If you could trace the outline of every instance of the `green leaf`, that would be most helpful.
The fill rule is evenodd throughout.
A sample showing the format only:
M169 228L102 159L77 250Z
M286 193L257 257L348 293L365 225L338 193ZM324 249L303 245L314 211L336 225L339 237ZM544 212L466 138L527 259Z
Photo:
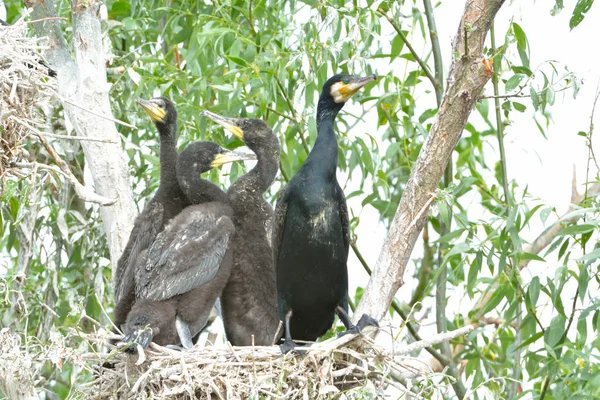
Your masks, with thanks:
M600 258L600 248L596 248L591 252L583 256L576 260L579 261L583 262L585 261L594 260L598 258Z
M546 260L538 255L533 253L523 252L520 256L520 260L532 260L546 262Z
M475 258L471 264L469 271L467 283L467 291L472 299L473 295L473 291L475 287L477 280L478 275L481 270L483 259L483 255L482 251L478 251Z
M526 76L522 74L515 74L506 82L505 86L505 90L508 92L514 90L519 84Z
M580 224L576 225L573 225L568 227L561 232L558 234L562 236L569 235L575 235L590 232L596 229L597 227L596 225L586 224Z
M549 327L545 330L544 338L547 345L552 349L558 344L563 335L565 331L565 327L566 319L563 315L556 315L552 320Z
M526 106L524 104L512 101L514 109L520 112L524 112L526 110Z
M248 63L243 59L239 57L229 55L225 55L225 58L234 63L240 65L244 67L248 67Z
M521 28L519 24L513 22L512 27L513 25L513 31L517 40L517 45L519 49L524 50L526 49L527 45L527 40L526 35L522 28Z
M535 307L539 298L540 288L540 284L539 277L535 276L531 281L528 287L527 293L528 299L529 299L531 308L535 310Z
M582 22L584 18L586 13L590 10L595 0L578 0L569 23L569 26L571 30L578 26Z
M532 87L530 87L530 95L535 111L538 111L540 104L540 100L537 91Z

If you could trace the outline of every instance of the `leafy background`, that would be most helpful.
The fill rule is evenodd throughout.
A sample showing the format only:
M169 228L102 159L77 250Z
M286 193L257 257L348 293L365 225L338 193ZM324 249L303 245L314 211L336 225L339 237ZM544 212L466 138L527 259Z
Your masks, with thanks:
M380 80L359 93L338 117L339 179L350 202L354 241L351 263L356 303L362 292L361 267L376 257L379 243L372 243L371 232L388 228L413 165L437 111L436 96L442 85L433 86L418 59L436 71L425 8L420 2L356 1L204 1L107 1L106 44L112 55L110 67L123 67L122 73L110 74L113 116L138 126L138 130L119 126L129 158L133 185L139 209L152 196L159 178L155 128L134 102L136 97L169 96L177 105L180 124L180 149L192 140L213 140L231 149L242 145L198 114L206 107L220 114L263 117L281 138L281 173L267 195L269 201L302 164L316 137L315 110L321 86L332 73L379 74ZM579 187L584 199L576 210L578 219L564 221L564 230L539 255L527 251L527 243L563 213L529 192L528 186L511 178L523 164L499 153L499 137L511 139L526 118L545 140L565 96L576 96L583 81L564 64L551 60L532 63L533 52L523 22L500 20L486 51L496 74L484 96L498 96L498 112L493 97L479 101L452 158L452 174L440 186L422 241L418 243L406 275L407 282L390 312L390 325L401 341L410 339L407 328L426 334L442 321L451 328L474 322L479 327L464 340L454 342L451 350L462 369L460 380L475 398L592 398L600 396L599 349L598 198L585 196L585 190L598 182L598 165L591 145L593 130L588 120L575 129L586 156L585 187ZM28 352L37 356L38 383L48 398L66 398L91 377L89 371L71 358L65 361L56 349L89 349L80 335L106 325L112 310L111 276L108 250L96 208L83 204L60 176L46 175L4 179L2 189L0 282L2 325L19 331ZM566 15L570 29L594 20L583 20L594 1L556 1L553 8L538 4L535 12ZM54 145L79 178L86 178L85 159L77 142L55 141ZM58 103L54 109L45 111L49 130L65 134L70 129ZM245 170L237 165L209 175L225 187ZM70 3L59 0L56 13L66 18L64 34L70 38ZM14 22L24 12L19 2L7 4L8 22ZM444 74L453 60L447 39L441 38ZM441 285L447 289L448 306L434 296ZM27 280L14 273L21 263L27 263ZM448 2L435 5L438 25ZM524 383L516 386L511 382L516 371ZM32 142L27 147L33 155L41 153ZM544 185L554 185L552 176L544 176ZM418 50L412 54L402 36ZM578 104L591 113L593 103ZM457 395L451 388L443 396L451 398Z

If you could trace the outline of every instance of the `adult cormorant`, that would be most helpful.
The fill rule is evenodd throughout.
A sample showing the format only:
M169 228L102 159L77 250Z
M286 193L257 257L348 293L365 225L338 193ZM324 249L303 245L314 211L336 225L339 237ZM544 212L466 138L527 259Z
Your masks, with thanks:
M118 262L114 277L115 295L114 324L118 327L124 323L135 300L135 287L134 283L135 267L139 263L138 256L151 245L159 232L163 230L164 226L190 204L187 198L180 188L177 178L177 112L172 102L163 96L149 100L137 99L136 101L147 113L154 123L159 133L160 141L160 181L159 186L154 196L136 219L127 244ZM160 224L155 223L158 219Z
M135 302L122 329L125 336L124 343L131 343L135 341L145 349L152 340L161 345L181 343L186 348L192 347L192 339L205 325L213 305L225 286L231 270L231 253L228 249L231 235L234 231L232 210L226 203L226 195L218 186L200 177L200 173L228 162L250 159L245 155L230 152L211 142L195 142L188 146L179 156L177 167L179 181L184 192L193 202L202 203L188 206L180 213L158 234L151 246L138 257L139 263L135 269ZM162 204L153 204L150 209L155 218L150 230L156 232L162 222L160 218ZM132 345L128 350L136 351Z
M376 79L375 75L360 77L349 75L335 75L324 84L317 107L317 126L318 134L314 147L300 169L278 196L273 224L273 254L276 267L279 317L285 320L285 341L281 348L285 353L296 346L291 338L313 342L331 328L336 312L347 329L356 329L348 317L348 283L347 262L349 246L349 222L345 196L336 179L338 147L334 129L335 118L344 105L358 90ZM359 322L359 327L376 321L366 316Z
M227 192L229 203L233 209L235 232L232 239L233 257L233 266L230 277L221 297L222 316L228 341L237 346L262 345L269 346L273 344L279 325L277 309L276 280L271 247L269 240L273 210L263 196L277 175L280 150L278 138L263 120L243 118L227 118L205 110L202 114L212 119L244 142L257 156L258 162L254 168L231 185Z

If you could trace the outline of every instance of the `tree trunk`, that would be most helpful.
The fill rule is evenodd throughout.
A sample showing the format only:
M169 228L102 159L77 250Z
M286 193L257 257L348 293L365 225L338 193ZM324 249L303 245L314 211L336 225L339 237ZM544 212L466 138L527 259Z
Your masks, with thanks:
M403 274L413 248L426 220L428 208L446 166L467 122L469 115L483 88L493 74L482 53L485 39L494 17L505 0L468 0L453 45L454 60L451 67L443 100L434 123L409 178L402 198L370 280L354 315L355 322L364 312L380 320L385 315L398 289L403 283Z
M102 47L100 13L101 1L89 0L85 2L73 2L72 16L73 26L73 59L60 29L59 23L55 20L46 20L33 24L38 37L46 36L49 40L49 48L45 51L45 56L52 68L57 71L58 90L67 117L71 122L78 135L96 139L106 139L106 142L81 141L87 163L92 173L96 192L102 196L117 199L112 206L101 206L100 211L109 245L113 271L129 237L136 214L126 156L121 146L120 137L114 122L82 110L86 109L113 119L109 97L109 85L106 80L106 68L105 53ZM52 0L26 1L25 5L33 8L32 19L36 20L55 16L54 6Z

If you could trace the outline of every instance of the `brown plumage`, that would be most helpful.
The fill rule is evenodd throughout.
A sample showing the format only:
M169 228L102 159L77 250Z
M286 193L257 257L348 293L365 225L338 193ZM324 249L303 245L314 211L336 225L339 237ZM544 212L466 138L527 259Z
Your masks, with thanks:
M258 162L254 168L231 185L227 193L229 203L232 207L235 231L231 244L233 252L233 266L230 277L221 297L222 314L227 338L233 345L243 346L252 345L273 345L279 322L277 311L276 281L270 241L270 223L273 213L272 207L267 203L263 196L275 178L278 169L279 151L279 143L276 136L264 121L258 119L238 118L228 118L206 111L202 113L227 129L242 140L257 156Z

